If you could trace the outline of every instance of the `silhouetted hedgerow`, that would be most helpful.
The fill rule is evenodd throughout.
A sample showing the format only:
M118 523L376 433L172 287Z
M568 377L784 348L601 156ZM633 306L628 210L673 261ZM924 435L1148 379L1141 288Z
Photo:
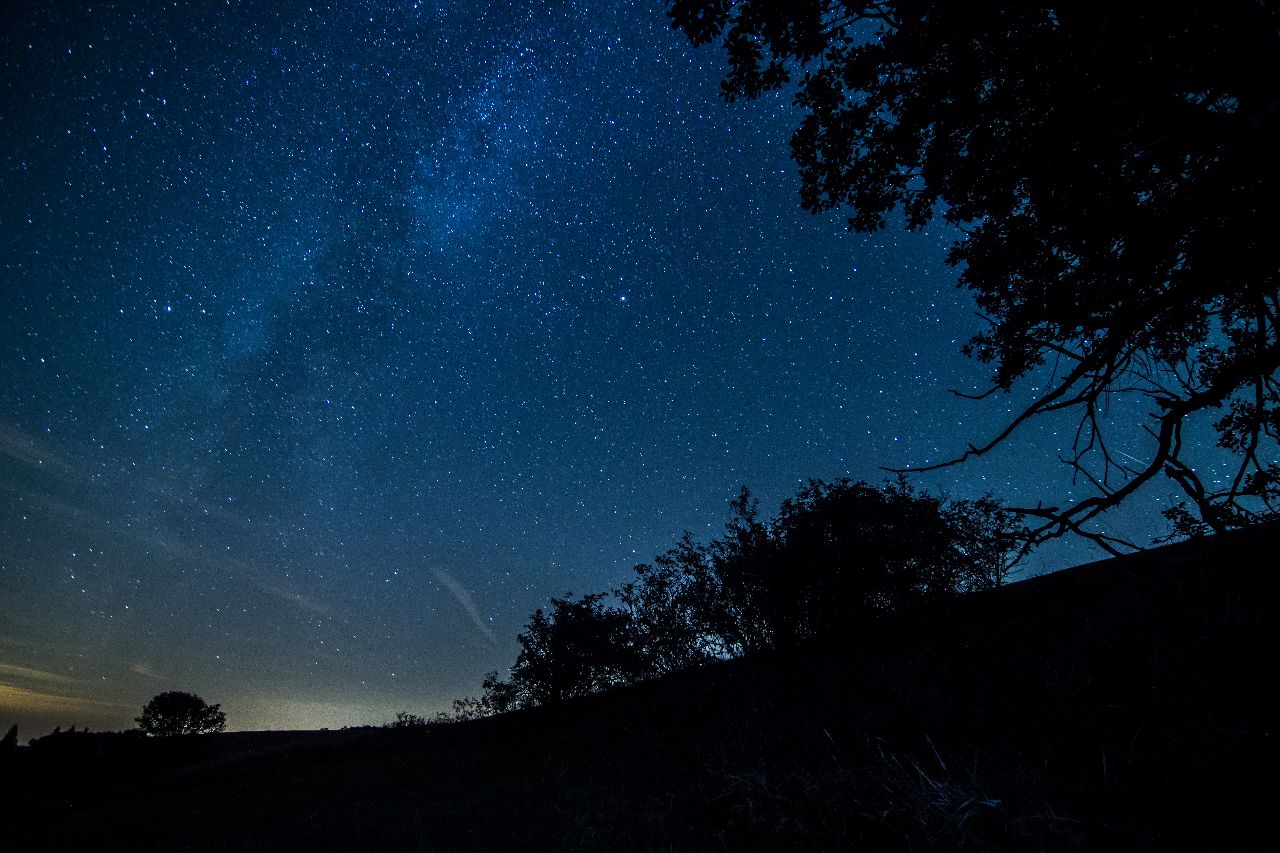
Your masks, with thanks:
M552 600L550 608L537 610L518 639L522 648L506 682L492 674L484 683L484 698L472 701L478 716L512 708L550 704L717 660L786 648L815 638L831 637L905 609L915 608L963 593L1000 586L1011 569L1027 531L996 500L948 501L912 489L902 479L879 487L846 479L831 483L813 481L783 503L776 519L765 521L746 487L730 504L731 515L722 536L702 545L686 534L672 550L635 569L635 580L612 592Z

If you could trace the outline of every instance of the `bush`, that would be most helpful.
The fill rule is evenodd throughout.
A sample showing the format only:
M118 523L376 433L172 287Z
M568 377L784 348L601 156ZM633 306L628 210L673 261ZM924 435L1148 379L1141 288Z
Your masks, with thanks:
M830 484L815 480L783 503L777 519L765 521L745 488L731 504L731 516L722 537L702 545L687 536L652 565L637 566L637 580L617 593L631 613L643 657L659 672L684 668L709 658L737 657L834 634L890 614L959 594L1001 585L1016 559L1024 530L995 500L946 501L913 490L900 480L879 488L843 479Z
M648 565L636 566L636 580L613 592L551 600L550 608L537 610L518 638L521 650L507 682L490 675L475 709L486 713L549 704L721 659L748 656L815 640L832 638L892 614L910 610L961 594L1000 586L1021 554L1026 532L1015 516L990 497L969 501L947 501L912 489L901 479L879 487L847 480L830 483L813 481L783 503L776 519L764 520L746 488L731 503L731 515L722 537L700 545L687 532L677 545Z
M398 729L417 728L429 725L429 721L421 716L405 711L399 711L394 720L384 725L384 728Z

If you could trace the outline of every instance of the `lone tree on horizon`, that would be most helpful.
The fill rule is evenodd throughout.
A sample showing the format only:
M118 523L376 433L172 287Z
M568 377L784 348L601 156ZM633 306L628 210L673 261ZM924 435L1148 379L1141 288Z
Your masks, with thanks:
M1276 154L1280 147L1280 4L1243 0L1174 0L1170 2L1090 0L1051 7L1014 1L667 0L668 18L695 45L720 43L730 64L720 87L725 100L752 99L792 84L801 120L790 141L805 210L850 209L849 228L868 233L884 227L888 213L901 209L907 229L920 229L937 215L961 232L948 255L986 324L963 350L994 367L989 388L974 398L1019 387L1029 392L1005 426L933 469L989 454L1035 418L1072 416L1073 444L1063 460L1092 492L1062 505L1021 508L1036 523L1032 541L1079 532L1115 554L1122 543L1090 524L1152 480L1169 478L1184 498L1165 512L1179 533L1219 532L1280 517L1280 243L1273 236Z
M195 734L204 734L224 731L227 719L218 704L210 705L197 695L178 691L170 691L155 696L144 708L141 716L135 719L139 729L147 735L164 736Z

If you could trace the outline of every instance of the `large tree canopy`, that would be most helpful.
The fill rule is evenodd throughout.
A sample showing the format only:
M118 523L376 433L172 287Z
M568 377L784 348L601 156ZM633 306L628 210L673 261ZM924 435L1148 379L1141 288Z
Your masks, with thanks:
M1274 160L1280 149L1280 5L1260 0L1201 2L1077 2L1054 8L1010 1L671 0L669 18L697 45L719 41L731 64L721 86L726 99L749 98L792 84L803 116L790 144L801 175L801 204L814 212L850 207L850 228L872 232L897 208L914 230L937 214L963 231L949 256L988 323L965 349L994 368L991 391L1008 391L1022 378L1041 390L1003 430L946 465L992 451L1032 417L1076 411L1080 426L1068 461L1097 491L1073 505L1024 509L1038 518L1037 540L1074 530L1113 548L1115 542L1086 525L1161 473L1177 481L1192 506L1171 512L1185 530L1224 529L1276 516L1280 503L1280 406L1277 272L1280 244L1273 235ZM1147 452L1116 455L1106 439L1104 411L1119 397L1142 402ZM1213 421L1219 446L1239 456L1227 474L1198 474L1182 432L1202 412Z
M226 717L219 704L209 705L198 695L177 691L170 691L156 695L145 707L141 715L136 720L139 729L146 734L160 736L215 733L225 730Z

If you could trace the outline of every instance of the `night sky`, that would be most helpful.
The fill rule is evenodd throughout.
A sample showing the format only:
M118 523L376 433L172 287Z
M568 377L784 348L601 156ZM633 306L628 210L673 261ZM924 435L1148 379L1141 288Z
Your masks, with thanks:
M719 99L720 53L693 49L667 23L660 2L586 3L313 3L44 3L4 16L0 48L0 725L20 724L22 740L61 725L124 728L156 692L187 689L223 706L231 729L332 727L385 722L401 708L429 715L515 660L517 631L549 596L609 589L688 530L703 538L718 533L739 485L750 485L769 514L808 477L882 480L880 466L934 463L993 433L1022 397L966 402L946 389L980 390L987 370L958 352L980 323L942 258L958 234L941 225L910 235L895 224L873 236L846 233L843 216L802 213L786 140L798 117L785 94L730 106ZM1051 424L993 458L919 480L960 499L991 491L1014 502L1059 501L1071 486ZM1098 556L1079 541L1038 553L1027 566L1033 573ZM1115 529L1145 540L1164 529L1144 513Z

